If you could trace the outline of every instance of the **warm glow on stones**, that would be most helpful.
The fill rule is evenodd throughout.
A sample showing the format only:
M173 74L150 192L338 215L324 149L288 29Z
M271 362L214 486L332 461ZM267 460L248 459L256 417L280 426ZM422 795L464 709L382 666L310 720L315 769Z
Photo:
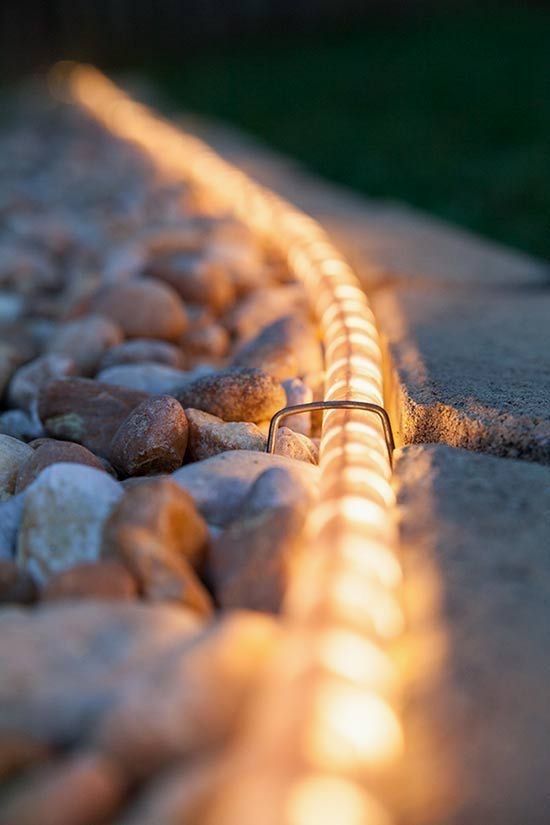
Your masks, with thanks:
M391 766L403 751L403 738L397 710L399 679L391 660L391 644L403 630L404 620L400 602L401 571L395 549L395 526L392 513L391 470L382 425L375 416L359 408L324 412L320 457L321 478L319 502L312 511L303 550L294 568L285 607L289 635L288 664L270 678L280 679L280 689L272 684L265 694L293 703L294 711L267 703L265 714L274 718L288 715L298 721L289 729L279 725L266 725L267 736L281 740L254 742L255 752L264 753L262 781L251 776L238 793L249 794L250 805L236 811L227 795L215 825L240 825L261 821L267 825L390 825L391 818L375 787L380 771ZM125 94L96 69L78 65L65 72L71 97L114 133L141 148L165 177L187 181L194 189L201 207L212 214L222 211L236 216L263 242L283 255L297 280L302 281L318 321L325 349L325 400L357 400L383 406L382 351L372 312L353 272L318 223L222 159L202 141L183 132ZM283 813L258 805L258 788L268 788L284 808Z

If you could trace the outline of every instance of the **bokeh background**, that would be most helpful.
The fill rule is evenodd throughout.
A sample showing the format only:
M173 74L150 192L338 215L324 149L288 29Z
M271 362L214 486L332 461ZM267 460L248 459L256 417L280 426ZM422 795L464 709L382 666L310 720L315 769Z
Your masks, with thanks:
M181 108L226 119L250 131L325 176L376 197L399 199L536 255L550 258L550 10L549 2L414 2L410 0L244 0L238 2L203 0L4 0L0 9L2 75L7 85L44 70L56 59L88 60L109 71L143 71Z

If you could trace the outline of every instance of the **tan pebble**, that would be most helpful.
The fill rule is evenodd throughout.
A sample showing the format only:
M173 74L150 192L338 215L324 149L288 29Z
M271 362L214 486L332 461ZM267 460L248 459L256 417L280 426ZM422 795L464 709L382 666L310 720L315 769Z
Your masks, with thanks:
M53 381L76 373L76 364L70 356L52 353L41 356L19 368L13 376L8 389L8 397L11 404L29 411L39 395L41 389Z
M146 362L160 364L178 369L184 368L185 360L181 348L168 342L151 339L133 339L122 343L109 349L104 355L99 368L102 370L123 364L144 363Z
M71 357L75 362L78 371L81 375L88 376L94 375L105 352L111 348L121 343L123 336L121 329L112 319L98 315L90 315L90 316L67 322L61 325L50 340L48 347L49 352L61 354Z
M271 417L276 411L285 406L286 396L281 384L264 371L254 368L231 368L198 378L173 391L184 407L191 407L205 411L226 421L240 421L257 422Z
M25 463L20 467L15 484L15 492L19 493L31 484L46 467L56 463L75 463L90 466L100 470L105 469L101 460L90 451L81 445L75 443L60 441L53 439L38 439L41 443L33 445L33 453Z
M238 348L232 362L234 366L245 366L261 368L281 381L320 371L323 366L322 352L318 336L312 324L296 316L287 316L276 321L261 330L256 336Z
M137 596L137 584L130 572L124 565L114 560L105 560L89 563L82 563L55 575L49 580L41 593L41 600L46 601L89 598L90 599L104 599L108 600L131 599Z
M122 423L113 437L109 452L109 459L115 468L124 475L130 476L157 473L171 472L181 466L187 445L188 435L187 421L181 404L170 396L159 396L145 400L134 409Z
M26 462L33 456L33 450L30 446L19 440L8 435L1 434L0 437L0 501L8 500L14 494L17 480L18 473Z
M88 379L79 378L52 382L41 390L38 400L38 413L48 435L82 444L95 453L106 456L113 436L132 409L148 397L146 393L106 384Z
M219 363L228 353L230 345L230 340L227 331L219 323L192 329L185 333L180 342L185 356L187 366L192 367L206 361Z
M255 450L264 451L266 442L266 438L257 426L250 422L225 422L217 417L201 411L187 408L185 411L189 426L189 438L187 455L191 461L199 461L228 450Z
M318 464L318 449L315 443L308 437L293 431L287 427L280 427L275 438L275 452L280 455L314 464Z
M126 789L122 777L116 764L103 755L90 753L71 755L65 759L56 760L35 769L24 776L11 793L6 795L0 816L0 825L37 825L85 825L110 819L122 803Z
M209 615L212 610L211 600L192 569L201 567L208 540L208 531L206 523L197 511L191 497L170 479L153 479L128 489L107 520L103 531L102 554L104 558L115 558L124 563L136 578L145 597L152 601L176 601L189 607L203 615Z
M150 278L135 278L125 283L103 287L91 300L90 307L93 311L106 315L117 323L128 338L156 338L169 341L178 341L187 326L187 318L184 306L179 296L170 286Z
M181 297L187 303L206 305L216 315L224 311L234 302L235 292L233 284L222 261L216 261L209 259L202 254L187 252L170 253L152 260L148 268L149 273L169 284Z
M29 604L35 601L37 597L37 589L33 579L26 571L17 566L14 562L7 560L0 560L0 604L12 603Z

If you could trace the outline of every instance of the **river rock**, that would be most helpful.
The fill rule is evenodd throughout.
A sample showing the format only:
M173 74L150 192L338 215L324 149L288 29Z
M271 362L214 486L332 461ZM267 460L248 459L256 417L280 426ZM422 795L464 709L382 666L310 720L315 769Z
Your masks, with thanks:
M75 375L76 367L74 360L67 355L51 353L39 357L19 368L14 374L9 386L8 393L9 402L14 406L30 411L39 394L41 389L53 381L71 375Z
M103 355L100 366L101 370L125 364L142 363L154 363L177 369L183 369L185 361L182 351L179 347L164 341L143 338L126 341L110 349Z
M317 465L319 458L319 452L318 448L314 442L306 436L294 432L287 427L280 427L276 433L275 442L275 449L278 454L287 456L287 457Z
M104 472L84 465L63 463L47 467L26 491L17 544L17 562L32 574L38 583L42 584L55 573L69 568L81 562L94 561L99 558L103 524L122 492L121 486Z
M265 449L266 438L255 424L248 422L225 422L221 419L203 411L187 408L185 412L189 427L189 437L187 455L191 461L200 461L222 452L230 450L252 450L261 451Z
M289 315L299 315L307 318L307 303L304 289L299 285L293 284L281 287L269 287L255 290L248 295L232 308L225 316L223 322L229 332L241 341L249 340L259 333L262 329L279 319Z
M20 468L17 475L15 487L15 492L19 493L30 485L46 467L58 463L74 463L86 465L101 470L105 470L101 460L86 448L76 443L60 441L53 439L41 439L38 446L32 445L32 454Z
M33 579L29 574L16 565L13 561L0 559L0 605L8 603L14 603L29 604L35 601L37 597L37 589Z
M12 496L15 491L17 475L20 469L33 455L33 451L31 447L15 438L7 435L0 435L0 501L4 501Z
M213 323L208 325L198 326L189 329L182 337L180 344L185 355L186 363L188 367L207 361L219 363L228 354L230 346L230 338L225 328L221 324Z
M286 316L265 327L254 337L243 344L237 351L232 362L234 366L256 367L264 370L277 379L282 380L319 372L323 367L322 354L319 339L312 324L308 321L296 316Z
M4 392L17 368L22 362L16 346L12 344L4 342L0 342L0 397L3 396Z
M107 456L113 436L131 411L148 396L144 393L83 378L52 382L41 390L38 402L38 413L48 435L80 443L95 453Z
M19 295L15 292L0 290L0 324L8 322L8 323L18 321L21 317L25 308L25 302L23 296Z
M308 498L299 491L295 498L281 492L288 484L288 478L284 470L273 468L262 473L253 484L238 514L213 543L208 557L207 574L218 602L224 608L245 608L267 612L278 612L287 587L291 562L298 548L309 505Z
M0 782L4 788L5 782L31 766L46 762L52 755L52 749L37 741L30 735L12 735L5 733L0 741Z
M43 825L89 825L110 820L124 800L126 789L124 780L116 763L99 753L84 753L53 760L45 765L33 768L7 790L0 815L0 825L35 825L39 822Z
M107 251L102 270L102 281L107 284L114 284L126 281L141 274L145 268L147 260L146 251L143 245L132 240L127 243L116 246L112 249Z
M207 525L198 513L190 496L169 479L154 480L135 486L127 491L105 524L103 534L102 553L104 557L117 559L129 569L137 581L141 592L150 601L173 601L190 608L205 616L213 612L211 599L194 572L193 567L199 567L203 560L208 539Z
M187 326L187 319L183 303L175 291L167 285L146 277L132 279L127 282L103 287L91 300L91 310L107 316L117 323L127 338L156 338L169 341L178 341Z
M221 237L213 238L206 248L206 255L211 262L223 265L233 284L237 296L245 295L251 291L265 287L266 281L266 269L262 252L251 239ZM242 223L238 231L243 231Z
M176 762L152 777L131 801L118 825L151 825L156 822L165 825L181 825L181 823L199 823L206 822L205 816L213 796L217 795L224 774L223 755L218 758L212 754L207 754L201 758Z
M155 257L149 264L148 269L149 274L166 282L177 292L186 303L207 305L214 314L222 313L232 304L235 298L235 288L223 262L211 259L200 253L180 251Z
M269 418L285 404L286 398L283 388L274 378L262 370L254 368L234 367L201 377L189 382L174 390L174 394L183 406L202 410L227 421L246 421L255 423Z
M143 479L141 483L127 488L125 494L115 507L104 527L103 536L103 555L119 557L125 562L131 560L133 545L142 540L157 541L165 551L178 558L183 558L195 569L201 568L208 541L208 526L197 510L191 496L169 477L150 479Z
M282 383L286 396L287 406L310 403L313 401L313 391L301 378L292 378L284 381ZM291 415L284 419L285 426L297 433L307 436L311 436L312 422L312 416L310 412L305 412L297 414Z
M50 352L61 354L71 357L75 363L79 374L86 376L93 376L97 370L102 357L110 348L120 344L123 338L122 332L118 324L109 318L98 315L90 315L90 316L67 322L61 325L50 340L48 348Z
M3 243L0 255L0 284L4 287L11 288L24 295L31 295L37 291L55 289L60 286L61 279L59 273L45 255L33 250L27 249L21 244L15 244Z
M30 441L39 438L43 433L42 425L36 411L36 404L33 404L32 410L29 412L17 409L8 410L0 414L0 433L8 435L22 441Z
M137 582L128 569L117 560L108 560L82 563L54 575L49 579L41 593L41 601L53 601L73 599L127 600L137 597Z
M162 675L175 675L171 665L180 664L188 643L197 635L202 623L197 615L183 608L166 605L146 605L130 601L86 601L46 603L30 611L17 608L0 611L0 656L3 672L11 677L0 680L0 742L6 736L32 737L36 742L55 746L82 743L106 714L120 704L125 705L134 689L140 693L149 685L151 703L148 715L155 712L168 691L181 694L181 679L162 684ZM134 719L136 732L143 720Z
M188 437L188 426L186 416L180 403L170 396L160 396L145 400L134 409L122 423L114 435L109 450L109 459L115 468L125 476L144 475L152 473L169 473L181 466L187 445Z
M281 468L286 478L286 484L292 487L295 496L298 488L310 501L316 497L319 472L317 467L281 456L244 450L235 450L222 453L202 461L186 465L174 473L172 477L178 484L190 493L197 507L209 524L218 527L226 525L236 517L240 507L257 477L264 471L273 467Z
M16 549L17 537L22 518L25 495L24 493L18 495L14 495L7 500L0 502L0 559L7 560L13 559Z
M98 373L97 380L110 385L118 386L153 394L170 394L173 389L189 379L189 374L181 370L166 365L155 363L132 363L113 366L105 369Z
M130 690L121 686L121 701L112 704L91 733L95 744L139 776L144 776L174 760L195 758L202 753L211 754L213 748L225 744L229 736L238 729L242 713L256 690L268 659L279 637L276 624L267 616L242 612L236 612L213 624L191 643L176 650L168 648L162 660L146 668L154 677L136 679Z

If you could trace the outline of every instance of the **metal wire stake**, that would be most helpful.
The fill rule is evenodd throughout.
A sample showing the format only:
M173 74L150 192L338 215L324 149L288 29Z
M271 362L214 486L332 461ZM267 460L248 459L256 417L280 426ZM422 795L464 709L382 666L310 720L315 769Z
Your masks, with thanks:
M389 458L390 466L393 467L393 452L395 448L395 443L390 418L385 408L373 403L354 400L347 400L312 402L286 407L275 413L271 419L268 433L266 449L266 453L274 453L276 433L280 423L283 419L293 414L319 410L342 409L358 409L373 413L379 417L383 427L385 440Z

